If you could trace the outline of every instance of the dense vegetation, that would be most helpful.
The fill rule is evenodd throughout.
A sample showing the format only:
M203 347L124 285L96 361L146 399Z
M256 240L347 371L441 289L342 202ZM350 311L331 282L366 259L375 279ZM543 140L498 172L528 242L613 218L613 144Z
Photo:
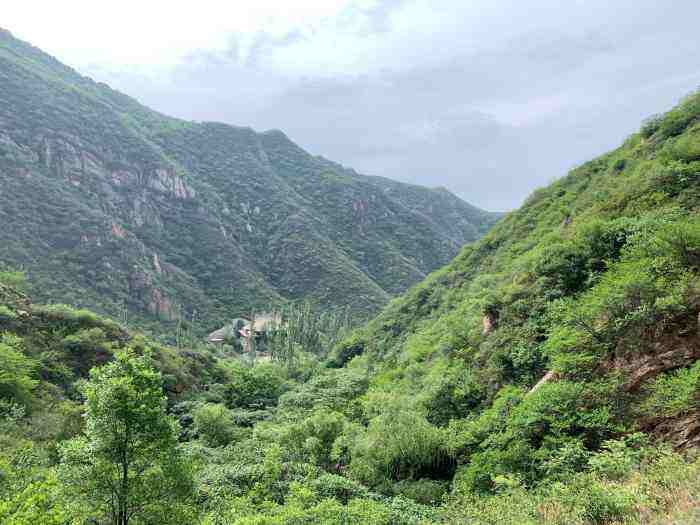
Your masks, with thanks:
M0 519L5 523L117 523L286 524L314 523L399 524L463 523L486 524L612 524L697 523L700 506L700 462L695 458L700 439L700 220L698 216L700 163L700 94L689 97L670 113L651 119L619 149L578 168L549 187L538 192L447 266L390 304L377 318L334 344L348 323L312 315L306 307L286 311L284 331L270 336L272 359L253 363L227 346L170 349L126 331L122 325L70 307L33 305L23 291L29 287L19 272L2 273L0 291Z
M698 523L700 511L700 195L700 93L685 98L676 109L648 121L618 149L580 167L547 188L536 191L521 208L505 217L482 239L464 248L457 258L391 303L373 320L348 335L348 322L330 313L316 314L306 306L285 309L283 329L267 335L270 359L249 360L234 346L203 347L190 337L177 337L177 349L158 344L120 323L69 306L33 304L26 293L38 287L17 271L0 272L0 522L14 525L112 523L117 525L176 523L252 525L341 524L678 524ZM174 122L174 134L205 128Z
M184 319L201 335L255 308L306 298L326 307L348 306L365 317L456 255L461 245L482 235L498 217L469 205L445 190L418 187L360 174L305 152L279 131L262 133L222 124L188 122L166 117L107 87L80 75L44 53L0 30L0 265L23 269L29 276L33 297L45 303L65 303L94 310L162 334Z

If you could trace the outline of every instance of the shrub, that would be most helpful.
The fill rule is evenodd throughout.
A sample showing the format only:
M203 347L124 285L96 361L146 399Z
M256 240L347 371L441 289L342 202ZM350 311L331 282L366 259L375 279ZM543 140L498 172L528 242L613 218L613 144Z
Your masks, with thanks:
M5 305L0 304L0 323L6 323L14 320L18 317L16 313Z
M620 480L629 476L633 470L638 468L646 452L647 437L639 432L618 440L608 440L603 443L600 452L590 457L588 463L592 471L607 479Z
M345 366L351 359L364 353L365 349L365 342L359 332L354 334L350 337L338 343L332 351L329 361L330 366L337 368Z
M32 398L32 393L39 382L34 378L36 363L22 352L22 339L8 334L0 335L0 399L28 406Z
M204 404L196 409L193 414L193 420L197 434L208 446L215 447L225 446L233 439L235 427L232 417L228 409L220 404Z
M74 371L80 376L85 376L92 367L98 364L102 364L112 356L112 344L106 335L105 331L99 327L94 327L80 330L65 337L62 342L66 360Z
M656 133L661 126L663 119L663 115L654 115L644 120L642 124L640 132L644 138L649 138Z
M342 369L338 370L328 370L312 378L307 382L294 389L281 395L278 408L286 413L309 411L318 408L327 408L348 415L352 414L357 415L362 410L356 399L368 388L368 378L366 372L359 370Z
M0 271L0 284L7 286L13 289L22 293L27 293L27 283L25 274L23 272L15 271Z
M418 414L405 411L384 414L373 419L370 423L366 433L357 442L351 452L352 456L349 468L351 476L371 486L377 486L391 480L430 478L435 479L449 479L454 472L455 464L445 445L443 433Z
M282 370L276 365L265 363L250 367L237 363L231 366L231 379L226 388L226 403L229 408L235 408L258 409L277 404L278 399L284 389L285 378Z
M623 487L604 483L592 476L582 475L565 484L557 482L547 491L548 495L542 506L543 510L549 507L549 512L560 515L558 523L585 523L595 525L601 525L621 521L634 512L635 499L633 494ZM556 512L552 512L552 507L559 508Z
M486 427L482 430L483 440L474 447L467 466L460 472L459 483L464 489L479 493L494 491L496 476L515 476L521 479L528 485L533 485L542 480L543 474L549 472L560 476L562 469L571 469L582 465L581 448L594 449L613 432L619 430L607 406L588 393L589 384L562 381L546 384L527 396L507 413L500 429L492 427L486 418L483 423Z
M442 514L439 508L418 503L416 501L399 496L389 499L385 504L390 508L390 521L391 525L430 525L434 523L443 523L440 519Z
M642 413L648 416L660 416L673 417L693 409L698 406L700 390L700 361L690 367L662 374L646 387L647 398L643 402L641 407Z
M580 440L575 439L565 443L551 454L550 458L543 463L541 469L548 479L555 480L569 479L574 474L583 470L586 466L591 455Z
M696 133L689 133L677 138L669 147L670 154L675 159L688 162L696 160L700 160L700 134Z
M624 169L626 165L626 159L622 158L623 159L618 159L614 162L612 166L613 170L618 171L618 172L624 170Z
M439 504L447 493L448 489L448 483L429 479L422 479L418 480L405 480L397 482L393 486L393 491L395 495L400 496L424 505L435 505Z
M694 218L663 224L651 234L644 236L640 235L635 245L631 247L628 258L644 258L650 260L655 270L661 273L682 271L684 269L700 269L700 218Z
M0 522L9 525L39 524L46 525L63 525L70 521L68 509L61 497L61 487L51 472L47 474L40 475L30 483L17 488L18 490L6 498L0 498Z
M293 459L311 462L328 470L332 465L332 452L334 443L344 430L347 420L341 413L320 409L300 422L293 424L286 428L280 442L291 452Z
M474 379L469 371L460 366L453 366L441 375L426 393L422 403L426 410L428 422L437 425L446 425L451 420L463 417L479 406L485 397L484 388Z
M310 487L322 498L334 498L346 505L349 500L357 498L368 497L368 489L356 482L340 475L326 473L311 482Z

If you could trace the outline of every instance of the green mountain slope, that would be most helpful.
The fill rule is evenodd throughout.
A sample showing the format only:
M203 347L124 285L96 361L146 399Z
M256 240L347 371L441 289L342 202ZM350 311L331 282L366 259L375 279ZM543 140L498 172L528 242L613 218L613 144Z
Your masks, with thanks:
M462 245L481 236L498 217L469 205L449 193L361 175L322 158L311 156L278 131L262 133L222 124L186 122L158 114L126 96L76 73L41 51L0 30L0 263L27 271L35 299L86 306L117 317L128 310L133 320L154 326L196 313L210 328L233 316L283 300L309 298L327 306L348 306L360 313L371 312L454 256Z
M505 482L530 488L556 481L563 472L586 470L586 458L609 440L641 429L682 451L700 446L700 330L700 94L694 94L666 115L652 118L620 148L583 165L546 188L535 191L520 209L508 215L480 240L464 248L455 260L391 303L377 317L336 348L331 365L373 370L373 379L363 402L378 427L369 430L372 440L383 439L396 432L386 418L419 417L425 427L443 436L442 444L412 457L393 456L377 460L365 478L375 483L391 483L401 479L453 479L453 490L462 495L494 491ZM368 451L358 451L357 469L367 468ZM382 470L398 465L403 469L398 479ZM455 462L448 468L445 454Z
M33 304L21 272L0 272L0 521L11 523L103 523L115 514L114 500L136 502L130 523L428 525L437 524L510 525L696 525L700 509L700 185L700 93L689 97L667 115L650 119L618 149L572 171L568 176L539 191L446 266L403 295L327 354L322 344L307 345L279 336L302 333L307 317L287 315L286 330L269 336L270 360L242 359L224 348L159 345L112 320L66 306ZM418 190L337 170L320 174L330 184L367 184L387 195L402 190L399 208L439 223ZM181 124L170 132L179 137L182 174L215 172L217 160L181 151L220 125ZM54 219L70 241L69 217L78 222L95 211L86 205L63 219L53 206L64 185L35 187ZM187 230L198 211L181 206L170 215L144 215L158 209L151 200L138 209L143 217L182 221L180 230L194 236L208 230ZM270 244L291 240L305 250L302 210ZM207 239L178 237L164 224L150 243L172 243L182 258L189 244ZM345 224L337 217L314 241L342 252L350 249L331 236ZM281 166L290 161L273 147L280 134L264 134L266 161ZM335 340L345 333L340 324L327 323L318 340ZM169 427L159 450L147 436ZM140 459L139 467L125 460L124 441ZM129 241L134 233L117 224L114 235ZM316 186L308 185L298 198L310 198ZM176 186L173 192L186 195L195 186ZM144 478L150 490L133 493L123 487L143 487ZM274 253L275 260L294 262L289 254ZM149 375L147 395L136 386ZM240 136L221 149L240 147ZM149 286L146 276L130 286ZM153 261L167 275L166 261ZM317 205L333 207L332 196Z

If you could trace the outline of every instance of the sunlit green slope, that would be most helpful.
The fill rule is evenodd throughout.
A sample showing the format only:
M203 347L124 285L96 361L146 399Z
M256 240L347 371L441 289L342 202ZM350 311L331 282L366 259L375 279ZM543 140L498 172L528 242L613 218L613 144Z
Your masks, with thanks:
M455 260L394 301L377 317L336 349L330 366L369 367L374 376L365 399L371 411L405 410L420 414L429 425L445 430L445 450L424 458L429 466L442 454L449 454L457 464L451 470L473 492L493 490L498 476L510 476L530 486L555 475L554 464L580 461L587 451L597 451L604 441L640 429L685 450L700 443L697 430L700 342L698 319L700 304L700 94L694 94L666 115L651 118L618 149L575 169L565 177L531 195L522 207L501 220L484 238L465 248ZM426 468L425 476L438 479L445 475L443 468Z

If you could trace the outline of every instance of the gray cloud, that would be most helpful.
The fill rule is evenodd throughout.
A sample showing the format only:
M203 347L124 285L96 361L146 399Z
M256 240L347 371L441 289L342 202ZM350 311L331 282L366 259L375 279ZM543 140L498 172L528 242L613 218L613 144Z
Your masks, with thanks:
M166 113L197 120L219 120L260 129L279 128L314 154L320 154L364 172L432 186L446 186L470 202L491 209L515 208L532 190L563 174L571 167L622 142L647 115L667 109L700 83L700 34L695 27L700 15L700 3L689 0L662 3L649 0L579 1L563 7L560 1L483 0L475 7L462 2L435 2L426 31L401 29L421 26L419 0L391 0L366 9L350 8L320 29L326 36L300 29L282 37L259 34L243 53L240 40L233 36L227 53L197 53L160 80L130 72L110 72L94 68L88 72ZM296 73L274 67L276 53L310 49L334 31L339 32L338 60L355 52L346 42L372 40L377 53L341 75L312 67L316 55L309 53L310 66Z

